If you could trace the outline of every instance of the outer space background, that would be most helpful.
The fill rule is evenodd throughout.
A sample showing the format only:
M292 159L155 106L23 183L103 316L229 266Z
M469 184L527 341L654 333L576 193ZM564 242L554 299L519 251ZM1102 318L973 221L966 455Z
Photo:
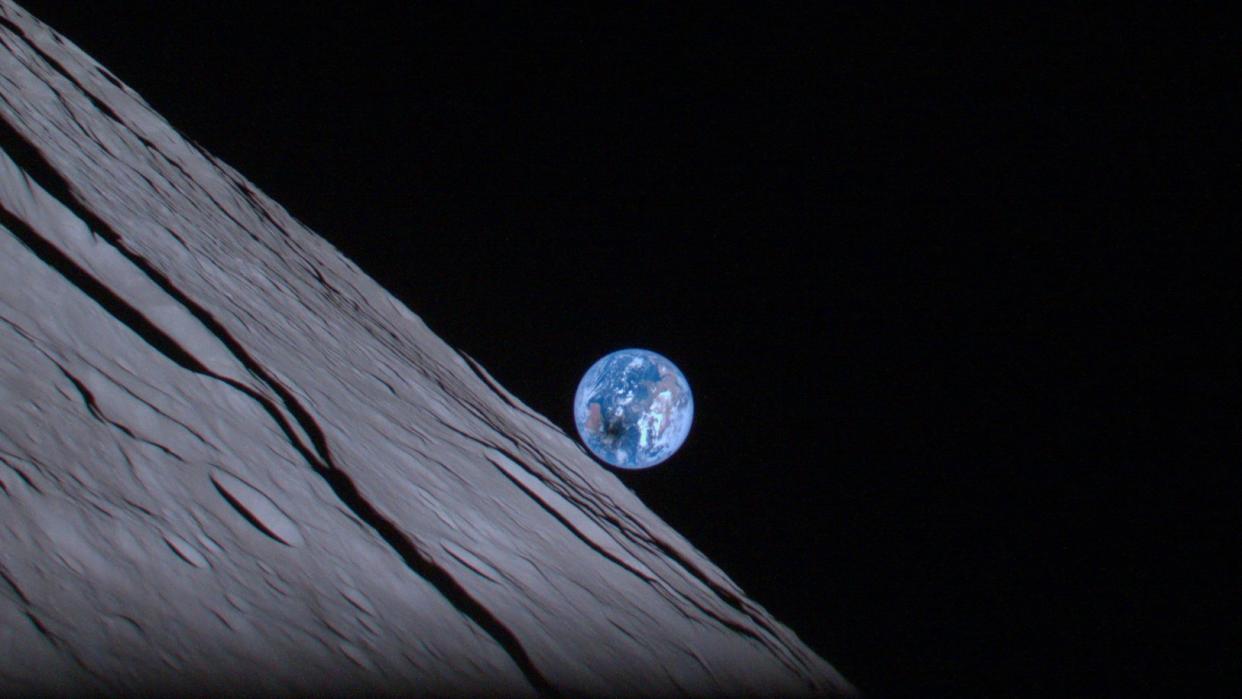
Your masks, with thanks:
M1157 395L1211 385L1171 376L1164 363L1194 345L1158 322L1201 293L1174 278L1199 258L1177 240L1196 221L1188 177L1206 165L1228 163L1212 144L1228 132L1207 117L1232 70L1206 85L1181 74L1227 55L1210 33L1180 44L1163 34L1177 18L1151 15L910 13L892 8L547 10L518 14L397 2L359 4L101 2L22 4L108 67L188 136L244 174L408 304L442 338L476 358L508 389L573 435L571 400L580 376L598 357L619 347L642 346L670 357L689 378L696 402L695 426L678 456L651 471L619 474L644 500L869 696L1100 696L1236 681L1236 647L1195 640L1224 628L1225 579L1195 566L1226 548L1224 517L1240 483L1215 441L1238 433L1236 423L1200 423L1191 450L1167 448L1159 437L1180 415Z

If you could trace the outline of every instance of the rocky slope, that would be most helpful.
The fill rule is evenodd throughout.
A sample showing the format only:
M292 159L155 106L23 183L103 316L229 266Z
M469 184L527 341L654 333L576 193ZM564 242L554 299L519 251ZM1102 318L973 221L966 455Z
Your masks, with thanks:
M0 538L0 694L165 691L276 693L372 692L434 695L843 695L850 686L564 434L494 382L485 370L441 341L407 308L233 170L187 140L105 69L18 6L0 0Z

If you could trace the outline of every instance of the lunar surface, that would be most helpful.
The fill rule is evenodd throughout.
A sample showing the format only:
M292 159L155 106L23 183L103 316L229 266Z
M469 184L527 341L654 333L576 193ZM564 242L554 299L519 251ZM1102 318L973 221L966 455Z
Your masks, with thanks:
M148 695L657 696L847 696L853 690L843 678L560 429L500 386L483 367L441 340L409 308L236 171L186 138L105 67L9 0L0 0L0 695ZM648 425L648 447L671 438L672 422Z
M645 349L624 349L609 354L599 360L586 372L577 389L574 404L575 423L582 441L596 456L610 465L625 469L643 469L662 463L674 454L686 439L693 419L694 403L690 387L681 371L665 357Z

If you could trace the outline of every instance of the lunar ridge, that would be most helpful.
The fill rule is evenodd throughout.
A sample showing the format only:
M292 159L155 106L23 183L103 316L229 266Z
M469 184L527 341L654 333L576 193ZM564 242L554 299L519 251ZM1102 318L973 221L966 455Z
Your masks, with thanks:
M557 427L502 388L478 363L445 343L407 307L236 171L184 137L108 70L13 2L0 0L0 378L0 695L173 693L474 696L848 696L852 686Z

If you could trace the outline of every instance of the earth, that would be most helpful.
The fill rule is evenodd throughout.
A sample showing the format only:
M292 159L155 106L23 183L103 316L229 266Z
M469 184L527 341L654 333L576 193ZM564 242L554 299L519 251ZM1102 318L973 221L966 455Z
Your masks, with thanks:
M682 372L664 356L644 349L623 349L611 353L598 360L585 374L579 384L574 401L574 418L581 440L595 456L613 466L626 469L642 469L657 465L672 456L686 439L692 422L694 406L690 388Z

